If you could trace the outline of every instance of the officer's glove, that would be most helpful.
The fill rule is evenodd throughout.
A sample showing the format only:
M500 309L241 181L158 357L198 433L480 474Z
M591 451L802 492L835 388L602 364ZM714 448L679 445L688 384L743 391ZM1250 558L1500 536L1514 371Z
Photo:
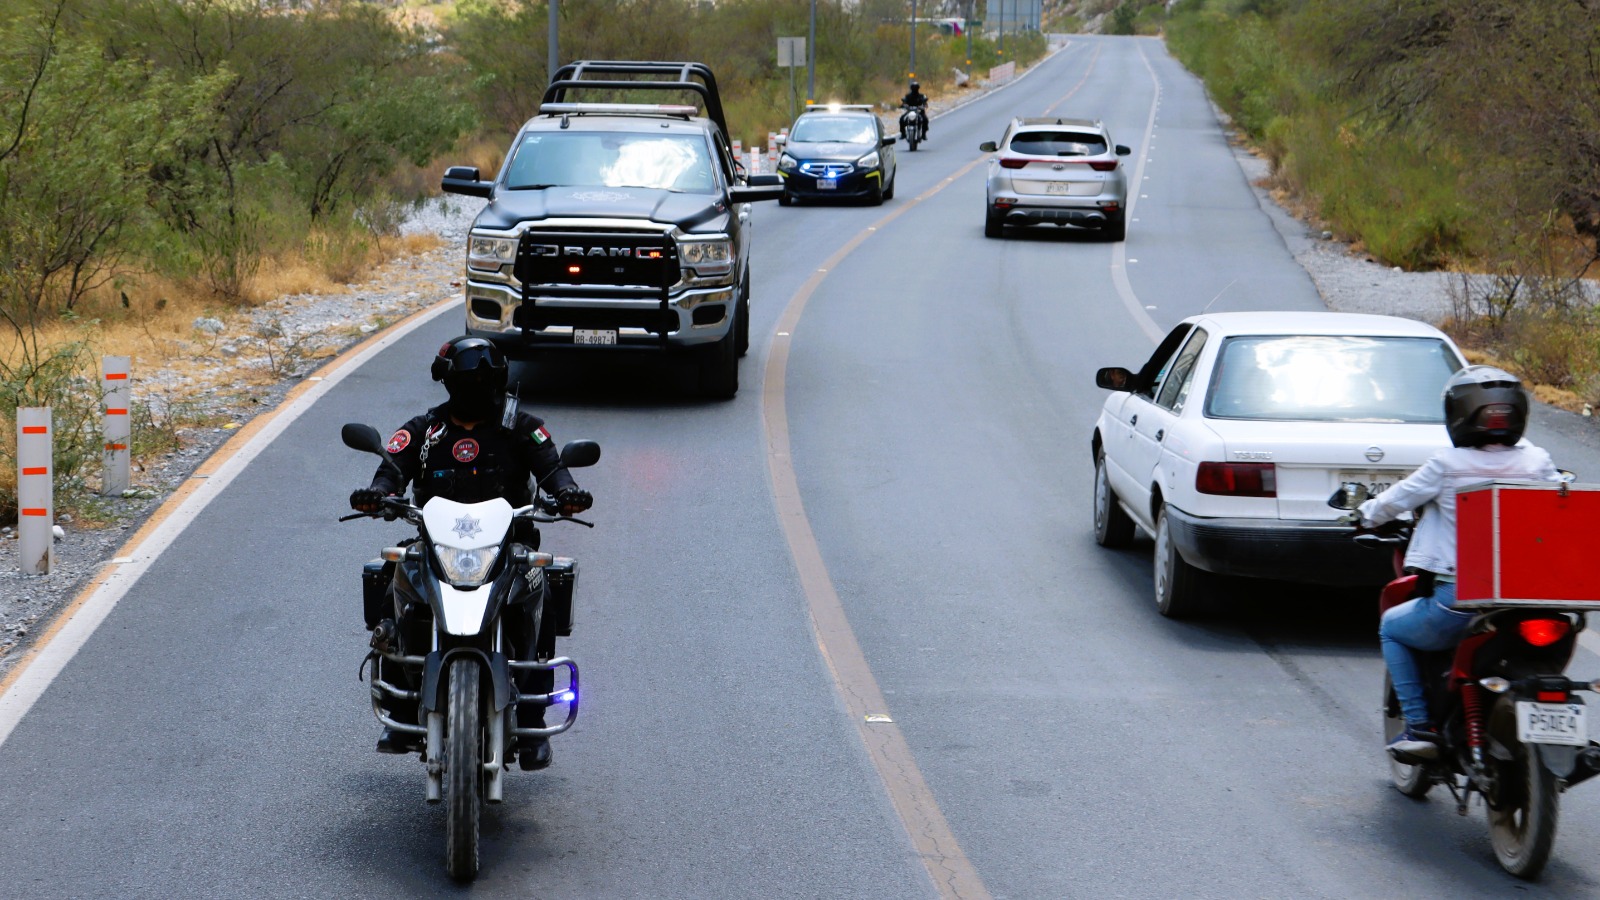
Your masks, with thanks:
M385 494L379 489L372 487L367 487L354 490L350 497L350 504L353 509L366 513L375 513L381 511Z
M1362 518L1359 511L1353 511L1336 519L1340 524L1357 528L1358 529L1362 528Z
M561 514L569 516L578 514L590 508L593 502L592 494L574 486L561 489L556 495L556 500Z

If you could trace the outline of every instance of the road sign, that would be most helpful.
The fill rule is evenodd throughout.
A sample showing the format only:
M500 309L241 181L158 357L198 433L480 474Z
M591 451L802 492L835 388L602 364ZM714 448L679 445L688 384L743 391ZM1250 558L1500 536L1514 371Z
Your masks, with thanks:
M777 66L790 68L803 66L807 65L806 46L806 37L778 37L777 42Z

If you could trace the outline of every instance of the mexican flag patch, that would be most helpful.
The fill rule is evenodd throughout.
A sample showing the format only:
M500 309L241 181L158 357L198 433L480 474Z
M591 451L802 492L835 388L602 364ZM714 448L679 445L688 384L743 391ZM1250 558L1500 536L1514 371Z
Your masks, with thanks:
M532 433L532 439L536 445L541 445L551 440L549 433L541 426L535 429Z

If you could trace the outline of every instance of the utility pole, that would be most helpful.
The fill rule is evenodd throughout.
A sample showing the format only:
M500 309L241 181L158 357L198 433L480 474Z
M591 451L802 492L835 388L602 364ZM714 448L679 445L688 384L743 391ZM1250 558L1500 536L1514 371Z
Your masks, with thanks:
M810 14L807 50L808 79L807 102L808 107L815 102L815 58L816 36L816 0L810 0Z
M559 66L558 33L558 0L548 0L548 58L547 63L549 80L553 82Z
M968 75L971 76L972 56L972 35L971 31L973 7L975 0L967 0L964 26L964 30L966 39L966 63L968 70Z
M916 74L916 31L917 7L916 0L911 0L910 59L910 68L909 77L915 80Z
M1005 55L1004 45L1006 16L1005 13L1005 0L1000 0L1000 13L998 51L999 57L1003 59Z

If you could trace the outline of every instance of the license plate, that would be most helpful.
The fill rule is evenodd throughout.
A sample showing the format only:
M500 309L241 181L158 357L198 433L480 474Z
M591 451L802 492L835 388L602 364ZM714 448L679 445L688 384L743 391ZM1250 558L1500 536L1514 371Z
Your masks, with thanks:
M1337 473L1338 484L1342 485L1346 483L1353 482L1364 485L1367 489L1369 497L1375 497L1393 485L1396 480L1395 476L1387 473L1357 472L1346 471Z
M817 185L819 190L835 190L838 183L836 178L818 178Z
M1070 195L1072 186L1071 183L1063 182L1045 182L1045 193L1049 195Z
M1525 743L1554 744L1585 747L1589 744L1586 727L1585 706L1580 704L1541 703L1527 701L1517 701L1516 708L1519 737Z
M611 330L574 329L574 343L580 345L615 345L617 341L617 331Z

